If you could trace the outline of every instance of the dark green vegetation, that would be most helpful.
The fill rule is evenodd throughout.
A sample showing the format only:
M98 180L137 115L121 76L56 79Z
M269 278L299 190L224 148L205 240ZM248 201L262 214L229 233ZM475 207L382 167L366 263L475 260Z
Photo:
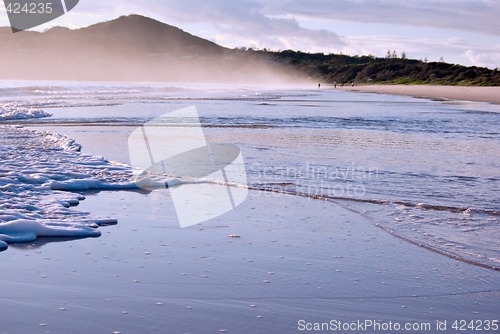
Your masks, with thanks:
M376 58L372 56L351 56L335 54L326 55L319 53L314 54L294 51L290 50L278 52L246 50L277 63L290 65L311 77L320 79L327 82L349 83L353 82L360 83L414 84L461 85L494 86L500 86L500 69L491 70L487 68L473 66L469 67L441 62L429 62L418 60L391 57L383 58Z

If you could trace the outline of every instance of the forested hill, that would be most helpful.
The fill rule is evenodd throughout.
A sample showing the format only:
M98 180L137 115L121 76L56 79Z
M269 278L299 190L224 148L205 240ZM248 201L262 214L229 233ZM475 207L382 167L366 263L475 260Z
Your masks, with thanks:
M289 50L278 52L246 50L272 62L290 65L312 77L328 82L348 83L352 82L361 83L421 84L458 85L500 86L500 73L499 69L492 70L487 68L472 66L470 67L443 62L431 62L402 58L395 56L384 58L376 58L372 56L352 56L337 54L307 53Z

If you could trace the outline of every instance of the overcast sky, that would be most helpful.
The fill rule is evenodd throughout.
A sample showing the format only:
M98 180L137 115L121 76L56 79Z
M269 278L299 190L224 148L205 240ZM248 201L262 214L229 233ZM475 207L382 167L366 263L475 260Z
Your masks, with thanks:
M372 54L383 58L389 48L399 54L403 51L411 58L436 61L443 57L446 62L500 68L500 0L80 0L79 4L69 13L37 29L42 30L58 25L74 28L81 27L133 13L145 15L178 27L186 31L228 47L243 47L266 48L273 50L293 49L311 52L338 53L353 55ZM4 6L0 5L0 26L9 25Z

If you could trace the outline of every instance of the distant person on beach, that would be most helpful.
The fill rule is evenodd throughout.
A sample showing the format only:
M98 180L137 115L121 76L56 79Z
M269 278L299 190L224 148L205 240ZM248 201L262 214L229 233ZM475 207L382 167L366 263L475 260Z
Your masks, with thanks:
M353 88L355 84L354 83L353 81L351 85Z
M320 89L321 88L321 84L319 82L318 84L318 89Z
M337 84L336 80L335 82L334 80L334 88L336 88Z

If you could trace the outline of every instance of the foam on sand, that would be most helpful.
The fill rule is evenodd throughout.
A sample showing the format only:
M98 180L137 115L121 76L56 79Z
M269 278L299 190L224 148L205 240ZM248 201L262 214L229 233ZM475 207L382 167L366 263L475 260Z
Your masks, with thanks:
M90 225L74 223L57 223L53 224L47 223L43 223L39 221L26 219L16 219L16 220L1 224L1 229L2 233L0 237L4 242L26 242L35 240L38 237L75 237L79 236L83 237L92 236L99 236L100 232Z
M101 157L80 154L80 145L65 136L17 127L1 126L0 131L0 210L0 250L6 249L8 243L27 242L32 241L39 237L95 237L101 235L98 226L116 224L116 220L93 217L87 212L83 212L73 209L85 197L80 194L66 191L97 189L103 190L112 189L135 189L139 188L129 179L133 176L130 167L109 162Z

